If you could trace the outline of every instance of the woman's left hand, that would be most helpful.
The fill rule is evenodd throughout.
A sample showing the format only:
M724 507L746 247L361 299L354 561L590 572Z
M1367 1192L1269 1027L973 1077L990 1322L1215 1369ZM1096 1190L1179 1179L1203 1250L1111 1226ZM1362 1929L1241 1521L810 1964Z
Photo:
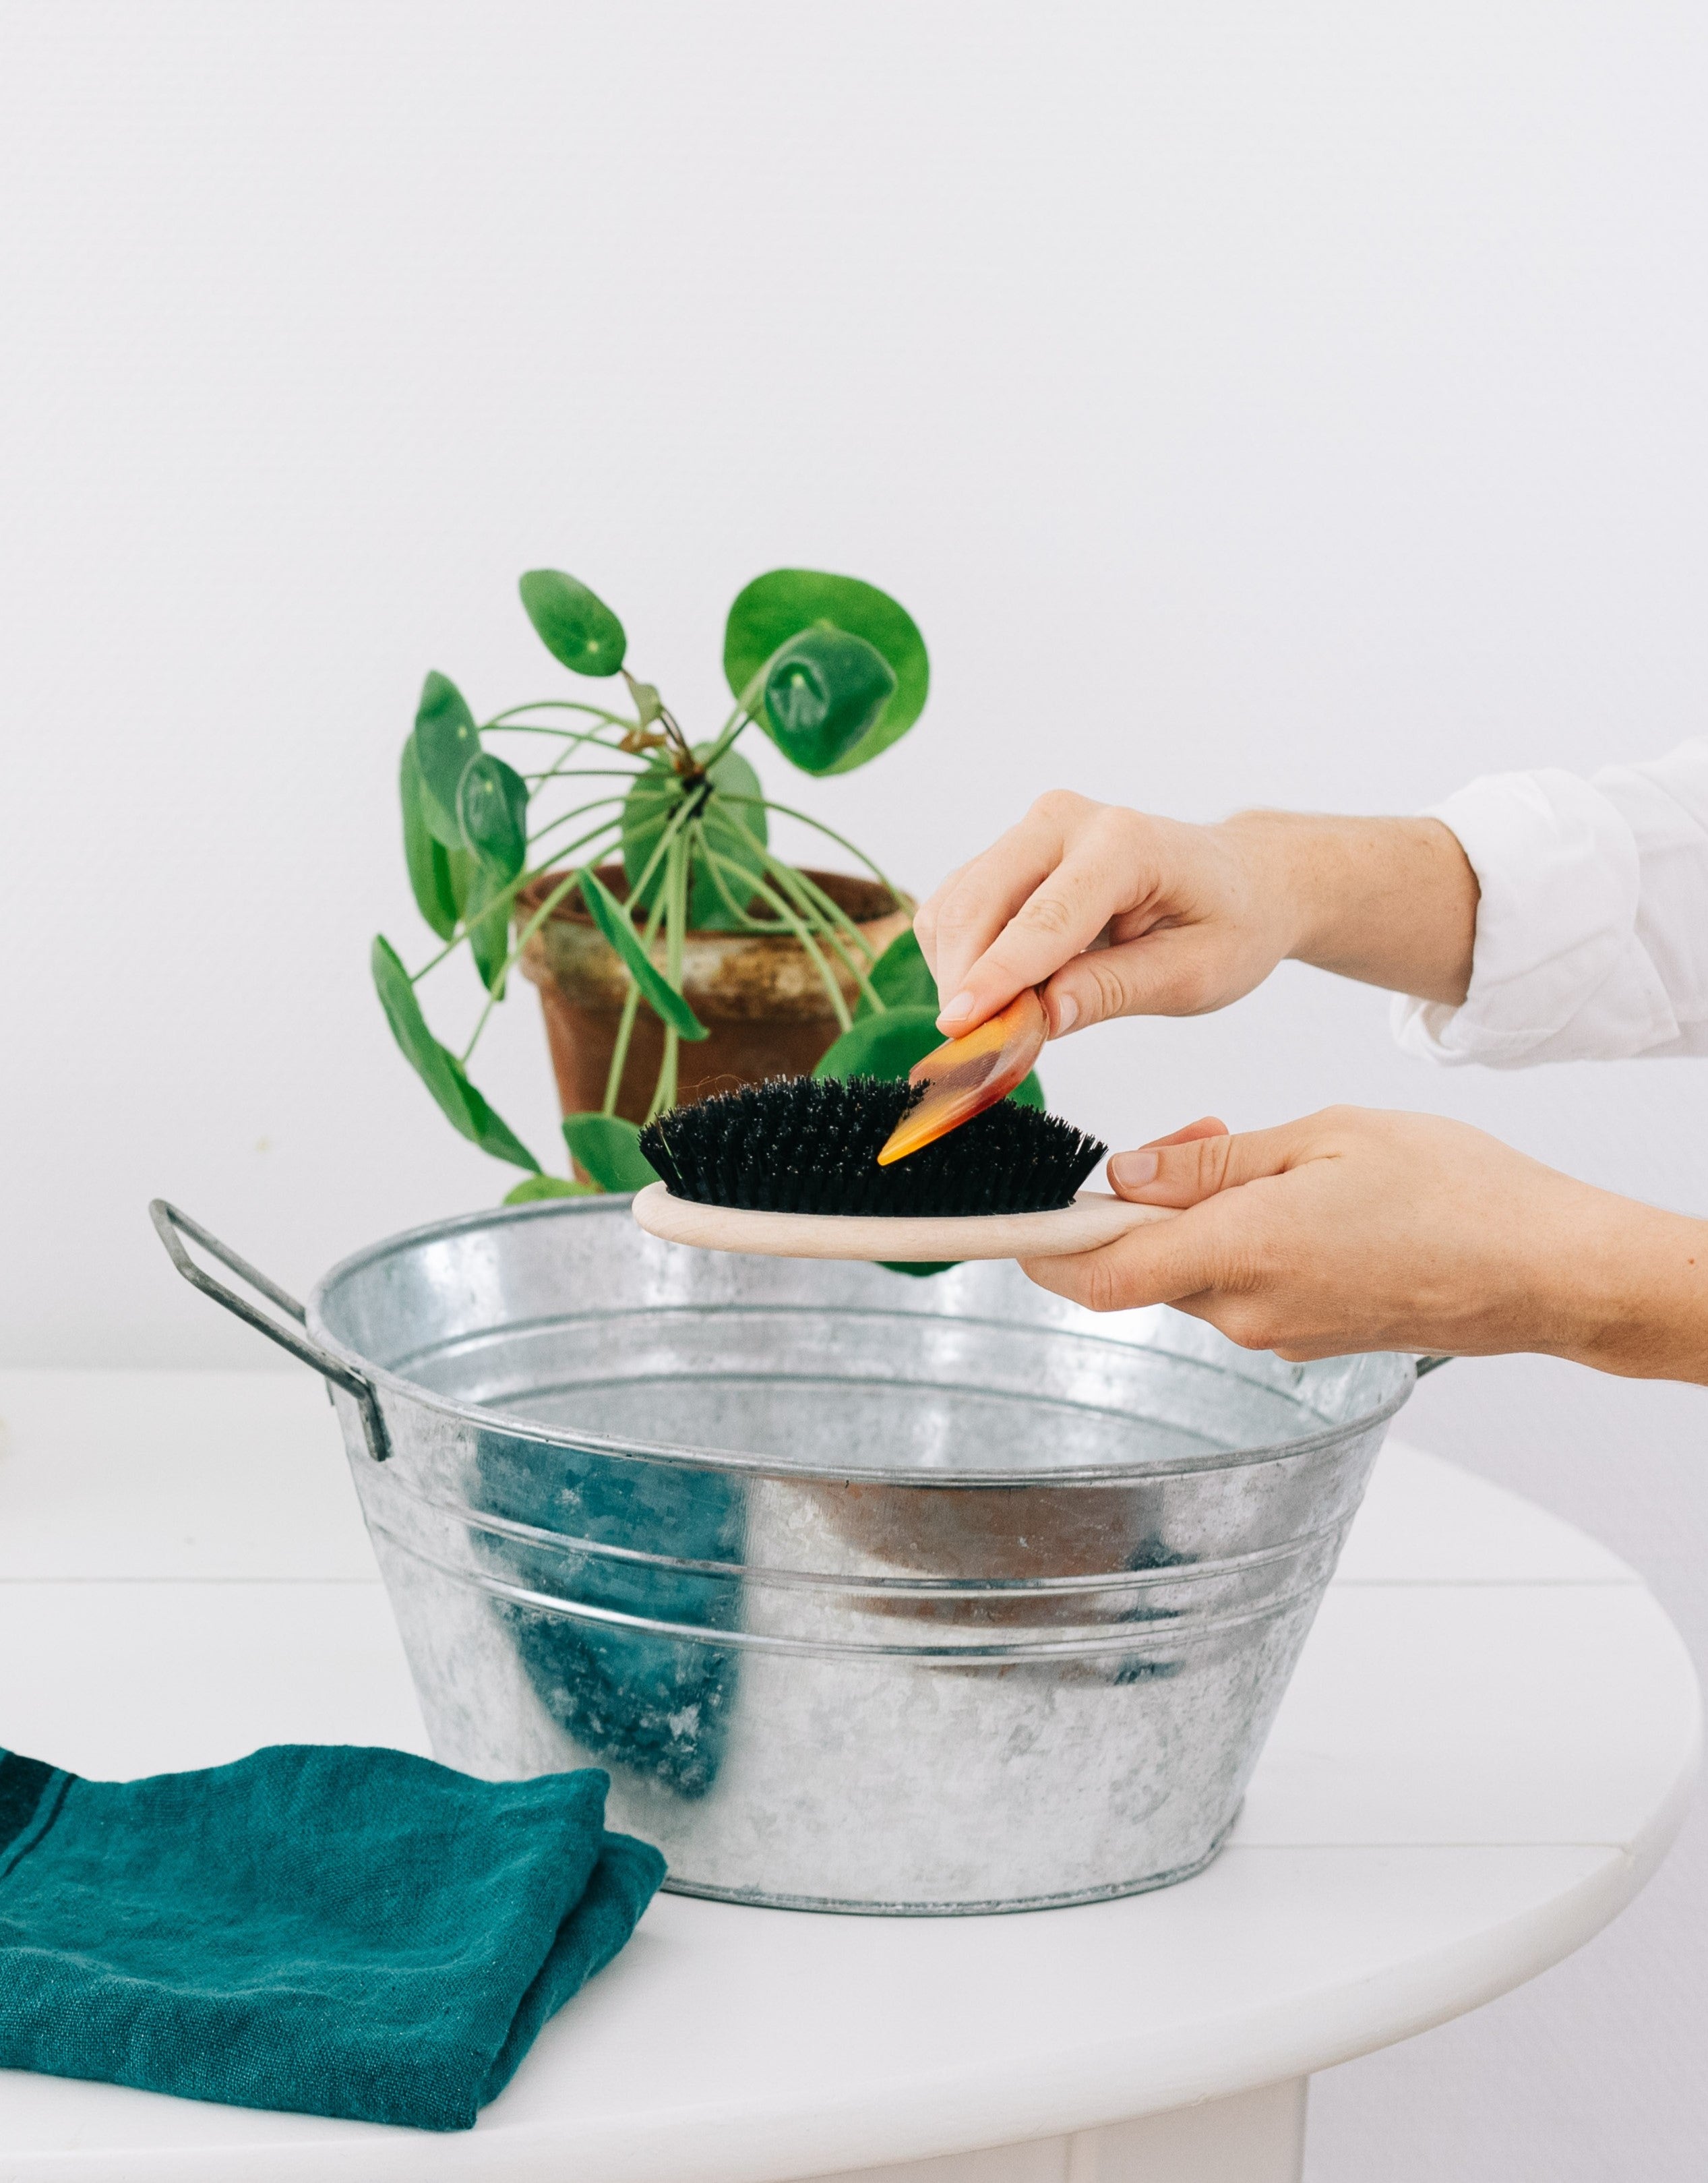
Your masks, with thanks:
M1095 1252L1024 1264L1034 1282L1099 1311L1166 1303L1210 1322L1238 1343L1298 1360L1376 1349L1471 1354L1540 1350L1625 1374L1708 1381L1708 1225L1657 1210L1574 1181L1467 1125L1436 1117L1336 1108L1284 1127L1237 1136L1211 1120L1110 1160L1110 1183L1122 1197L1181 1209L1178 1219L1147 1225Z

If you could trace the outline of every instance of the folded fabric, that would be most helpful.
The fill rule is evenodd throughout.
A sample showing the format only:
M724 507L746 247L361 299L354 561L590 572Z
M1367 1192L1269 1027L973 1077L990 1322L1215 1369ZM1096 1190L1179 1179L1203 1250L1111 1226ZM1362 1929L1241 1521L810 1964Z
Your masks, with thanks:
M220 1768L119 1783L90 1781L15 1753L0 1753L0 2066L109 2081L200 2099L444 2130L467 2128L509 2080L546 2020L623 1947L664 1874L657 1851L602 1827L607 1775L592 1769L520 1781L485 1782L392 1749L283 1745Z

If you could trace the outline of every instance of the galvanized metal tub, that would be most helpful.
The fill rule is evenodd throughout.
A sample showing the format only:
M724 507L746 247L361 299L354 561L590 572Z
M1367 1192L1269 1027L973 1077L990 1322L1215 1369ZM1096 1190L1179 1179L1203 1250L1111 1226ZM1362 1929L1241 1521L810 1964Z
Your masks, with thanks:
M705 1254L657 1242L633 1226L626 1198L549 1203L446 1222L380 1243L336 1267L311 1294L303 1331L280 1328L190 1264L175 1221L290 1312L302 1308L170 1208L158 1215L181 1269L326 1372L435 1754L476 1775L519 1776L596 1764L611 1774L611 1821L659 1845L676 1890L748 1902L862 1912L962 1913L1086 1902L1168 1884L1207 1863L1231 1825L1391 1419L1415 1384L1414 1359L1383 1354L1293 1366L1164 1309L1096 1318L1031 1286L1012 1264L968 1265L926 1280L873 1267Z

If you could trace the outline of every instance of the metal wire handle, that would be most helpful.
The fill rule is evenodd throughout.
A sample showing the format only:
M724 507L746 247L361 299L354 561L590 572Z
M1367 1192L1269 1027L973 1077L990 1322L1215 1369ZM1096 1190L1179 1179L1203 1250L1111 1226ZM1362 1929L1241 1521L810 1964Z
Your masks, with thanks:
M390 1442L374 1389L366 1379L316 1343L307 1335L305 1307L194 1220L164 1199L155 1199L149 1207L152 1220L176 1269L185 1280L352 1397L361 1413L368 1449L374 1462L385 1462L391 1453ZM195 1263L184 1246L184 1236L192 1238L208 1253L296 1323L283 1325Z

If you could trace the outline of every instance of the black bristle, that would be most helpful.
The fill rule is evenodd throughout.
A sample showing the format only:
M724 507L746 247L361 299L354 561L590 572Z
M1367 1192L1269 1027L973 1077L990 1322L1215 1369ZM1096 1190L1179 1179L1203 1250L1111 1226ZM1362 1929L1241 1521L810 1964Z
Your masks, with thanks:
M1064 1121L1006 1099L902 1161L879 1168L876 1155L904 1113L923 1094L908 1083L857 1076L846 1080L774 1079L671 1110L642 1130L640 1147L674 1196L730 1208L814 1214L875 1214L905 1217L973 1216L1056 1208L1069 1203L1107 1147Z

